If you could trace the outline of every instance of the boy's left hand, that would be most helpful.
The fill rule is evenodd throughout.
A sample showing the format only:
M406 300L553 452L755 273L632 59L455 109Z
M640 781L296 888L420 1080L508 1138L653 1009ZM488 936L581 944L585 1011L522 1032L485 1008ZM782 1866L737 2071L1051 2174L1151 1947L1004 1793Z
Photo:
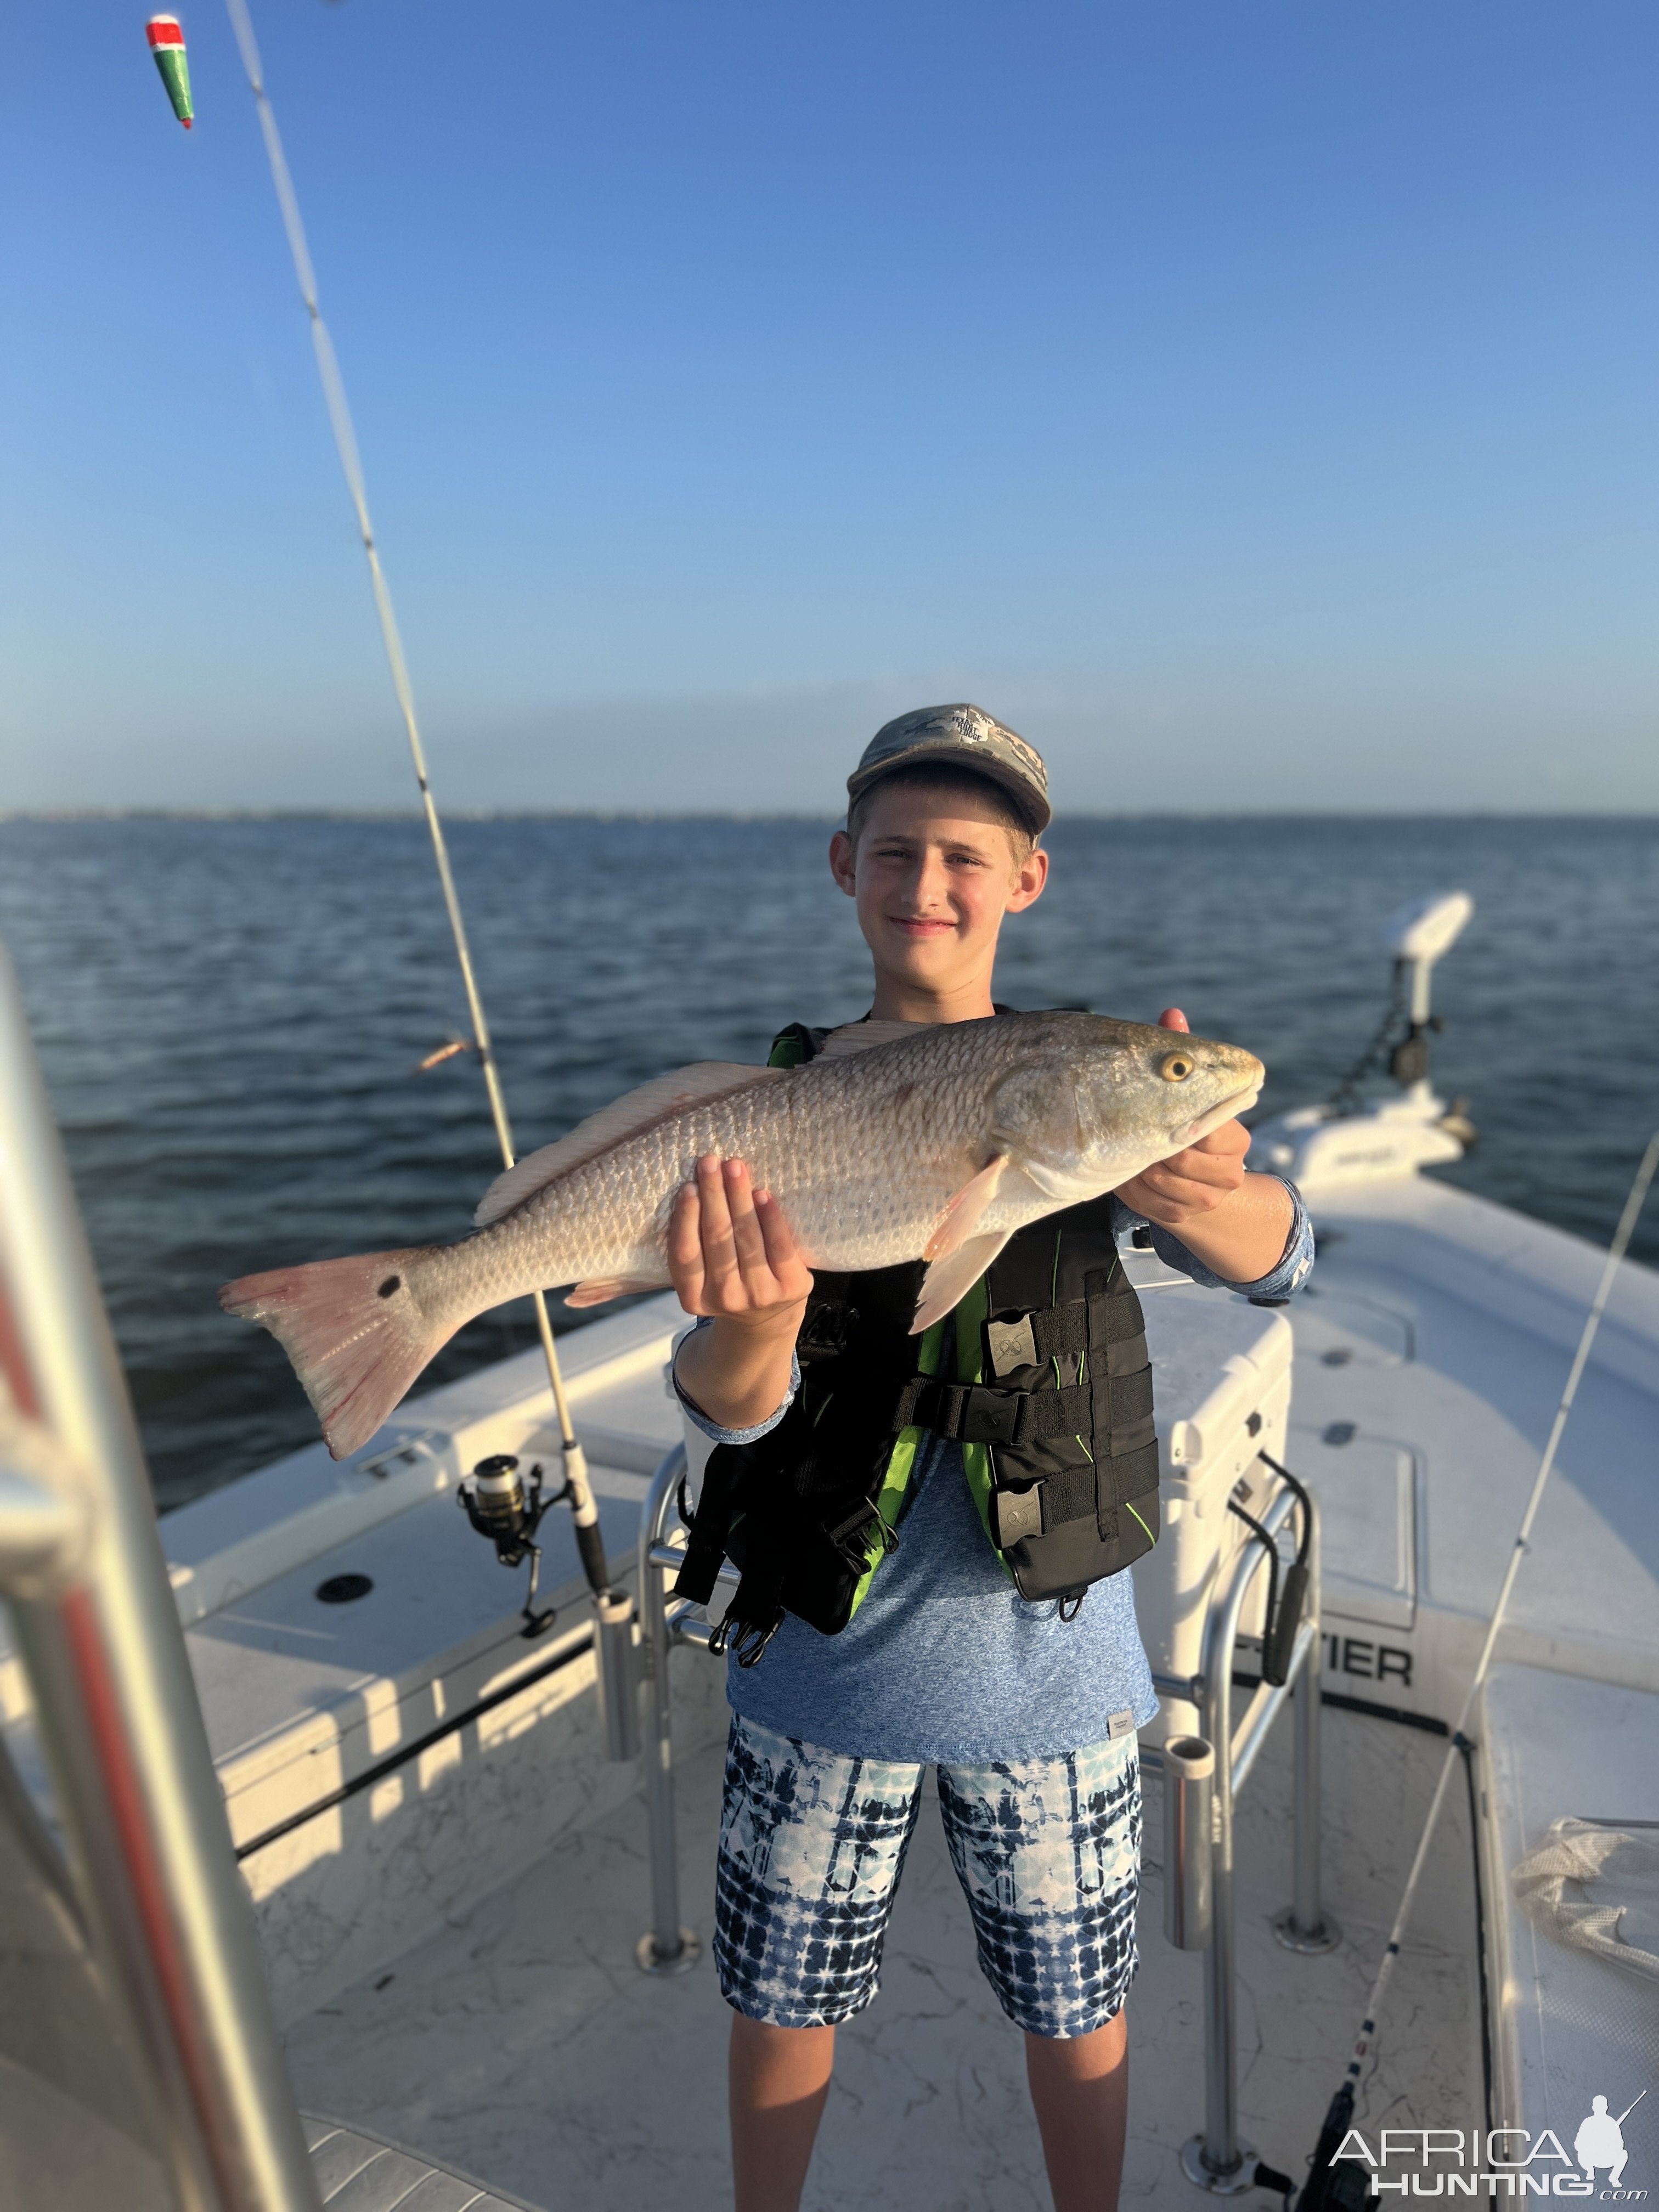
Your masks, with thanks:
M1243 1185L1246 1174L1244 1160L1251 1142L1250 1134L1235 1120L1219 1125L1194 1146L1148 1169L1118 1188L1117 1194L1132 1211L1176 1232L1217 1209ZM1190 1027L1182 1010L1171 1006L1159 1017L1159 1026L1184 1033Z
M1242 1188L1246 1177L1245 1158L1251 1142L1250 1134L1235 1120L1220 1125L1194 1146L1149 1168L1119 1188L1117 1194L1133 1212L1176 1231L1214 1211Z

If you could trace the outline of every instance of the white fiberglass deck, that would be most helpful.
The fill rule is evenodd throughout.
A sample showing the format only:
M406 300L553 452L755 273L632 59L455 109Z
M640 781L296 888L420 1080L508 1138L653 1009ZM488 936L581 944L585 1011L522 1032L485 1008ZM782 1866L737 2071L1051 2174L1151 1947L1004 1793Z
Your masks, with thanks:
M354 1468L307 1452L162 1524L304 2106L380 2132L550 2209L631 2203L666 2185L691 2207L725 2203L724 2012L708 1959L683 1980L647 1980L632 1959L647 1917L648 1874L636 1768L604 1759L567 1522L553 1516L549 1589L565 1606L551 1636L526 1644L515 1617L524 1578L503 1572L454 1507L455 1479L485 1451L550 1452L546 1385L531 1356L410 1403ZM1287 1310L1297 1341L1286 1462L1316 1488L1326 1521L1327 1691L1421 1722L1454 1718L1600 1263L1591 1247L1431 1181L1402 1176L1310 1193L1323 1247L1310 1293ZM974 1966L969 1927L931 1816L912 1850L878 2003L848 2029L809 2204L1022 2207L1046 2203L1018 2045ZM1290 1892L1289 1719L1284 1719L1238 1808L1242 2130L1266 2160L1299 2178L1346 2055L1444 1744L1421 1727L1340 1708L1327 1712L1325 1893L1345 1940L1325 1958L1283 1953L1267 1927ZM1616 1290L1499 1652L1516 1672L1505 1725L1522 1733L1534 1678L1579 1685L1580 1729L1593 1735L1599 1684L1659 1692L1659 1278L1628 1267ZM1477 2127L1484 2114L1474 1853L1460 1777L1360 2104L1362 2125ZM1201 1958L1171 1952L1162 1937L1157 1782L1149 1791L1146 1899L1132 2017L1131 2197L1193 2203L1175 2154L1203 2119ZM678 1310L657 1300L567 1339L578 1422L589 1434L612 1560L628 1558L648 1470L678 1431L660 1373ZM675 1655L684 1911L707 1940L723 1714L719 1669L699 1652ZM1541 1769L1529 1778L1525 1833L1586 1808ZM1176 1289L1146 1301L1152 1349L1199 1294ZM1489 1919L1505 1871L1503 1807L1486 1828ZM348 1571L374 1579L360 1607L319 1604L318 1586ZM1515 2069L1499 2065L1494 2119L1511 2118Z
M1297 1346L1291 1423L1291 1463L1317 1490L1326 1513L1326 1607L1336 1645L1327 1647L1328 1686L1450 1720L1458 1710L1601 1266L1601 1255L1583 1242L1427 1179L1404 1179L1311 1196L1322 1246L1313 1281L1291 1311ZM1509 1609L1498 1657L1637 1688L1659 1690L1659 1275L1627 1263L1618 1278Z
M553 2211L672 2201L694 2212L730 2205L725 2110L726 2011L708 1955L683 1979L649 1980L634 1966L632 1948L647 1917L640 1808L629 1802L576 1834L381 1972L363 1978L289 2030L288 2050L301 2105L342 2112ZM877 2002L840 2033L836 2079L805 2204L863 2212L1033 2212L1048 2203L1024 2082L1020 2036L1002 2017L975 1966L970 1927L932 1808L926 1809L906 1867ZM1443 1745L1424 1733L1339 1711L1327 1736L1328 1886L1346 1938L1334 1954L1304 1959L1279 1948L1267 1922L1289 1900L1289 1715L1282 1719L1238 1806L1242 2131L1267 2161L1299 2175L1338 2078ZM1367 2093L1370 2107L1481 2121L1472 1856L1462 1788L1435 1851L1425 1905L1396 1987L1401 2034L1389 2041ZM1202 2122L1202 1956L1173 1951L1161 1935L1161 1807L1155 1780L1149 1790L1140 1972L1130 2000L1132 2088L1125 2201L1195 2205L1176 2154ZM692 1753L680 1792L685 1911L706 1940L710 1930L721 1730L704 1655L681 1651L673 1661Z

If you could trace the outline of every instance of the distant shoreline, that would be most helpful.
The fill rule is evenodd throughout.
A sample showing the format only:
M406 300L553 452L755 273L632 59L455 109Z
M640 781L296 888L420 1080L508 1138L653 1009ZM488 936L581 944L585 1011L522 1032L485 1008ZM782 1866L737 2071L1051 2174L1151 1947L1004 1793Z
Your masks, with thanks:
M1474 822L1659 823L1659 811L1542 809L1399 810L1262 807L1253 809L1188 810L1066 811L1055 818L1059 823L1079 823L1277 821L1352 823ZM0 824L116 822L423 823L423 816L413 808L375 809L270 808L0 808ZM843 819L840 811L763 809L750 811L612 808L528 809L449 807L443 811L446 821L459 823L548 822L783 822L835 824Z

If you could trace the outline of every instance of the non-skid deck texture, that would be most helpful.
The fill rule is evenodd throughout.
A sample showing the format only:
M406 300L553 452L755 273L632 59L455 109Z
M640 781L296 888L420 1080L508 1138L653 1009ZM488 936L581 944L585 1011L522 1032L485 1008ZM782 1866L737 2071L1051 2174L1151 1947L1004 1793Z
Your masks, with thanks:
M685 2212L713 2212L731 2203L725 2119L726 2012L707 1958L683 1979L647 1980L632 1963L648 1894L642 1806L635 1799L556 1849L431 1941L293 2027L287 2040L301 2106L326 2108L558 2212L672 2200ZM967 1915L931 1810L917 1832L896 1911L880 1996L840 2038L836 2078L804 2203L816 2212L1030 2212L1049 2204L1017 2033L1001 2018L976 1967ZM1327 1889L1346 1939L1329 1956L1296 1958L1277 1947L1268 1921L1289 1899L1289 1729L1283 1719L1239 1806L1240 2095L1243 2132L1267 2160L1300 2178L1346 2060L1384 1930L1444 1747L1441 1739L1334 1710L1326 1730ZM1471 1845L1461 1784L1443 1822L1361 2102L1361 2124L1474 2126L1483 2120ZM1172 1952L1161 1934L1159 1780L1150 1777L1140 1973L1130 2001L1132 2089L1125 2202L1196 2206L1176 2157L1203 2118L1201 1957ZM680 1777L684 1911L708 1937L720 1763L706 1753Z

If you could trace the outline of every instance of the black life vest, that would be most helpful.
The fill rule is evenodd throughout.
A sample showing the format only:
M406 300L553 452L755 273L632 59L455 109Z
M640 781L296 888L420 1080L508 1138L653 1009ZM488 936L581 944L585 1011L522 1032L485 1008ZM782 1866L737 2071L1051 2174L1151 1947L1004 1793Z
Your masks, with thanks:
M1024 1599L1058 1599L1069 1617L1091 1584L1123 1570L1157 1541L1158 1472L1151 1370L1139 1303L1122 1269L1111 1227L1111 1198L1103 1196L1046 1217L1018 1231L951 1316L916 1338L908 1333L926 1264L817 1276L796 1342L802 1385L781 1421L753 1444L717 1444L708 1461L676 1594L708 1603L723 1557L729 1557L743 1577L720 1632L745 1666L757 1662L787 1611L831 1636L848 1626L882 1559L898 1546L898 1520L924 1435L957 1440L982 1526ZM828 1032L794 1025L775 1042L770 1065L790 1066L814 1056Z

